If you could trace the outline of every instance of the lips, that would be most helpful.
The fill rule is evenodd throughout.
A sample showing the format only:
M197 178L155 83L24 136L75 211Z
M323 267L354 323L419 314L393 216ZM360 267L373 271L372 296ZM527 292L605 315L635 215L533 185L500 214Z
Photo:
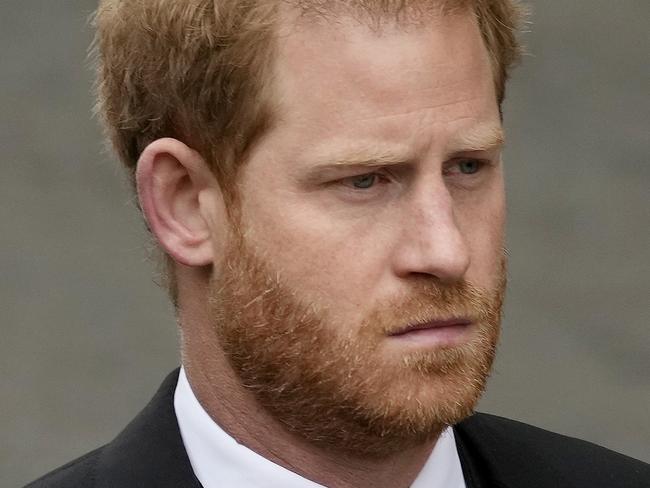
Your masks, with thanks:
M425 322L410 324L390 334L390 336L402 336L416 331L425 330L440 329L456 327L463 327L471 325L472 321L466 318L451 318L453 319L439 320L433 320Z

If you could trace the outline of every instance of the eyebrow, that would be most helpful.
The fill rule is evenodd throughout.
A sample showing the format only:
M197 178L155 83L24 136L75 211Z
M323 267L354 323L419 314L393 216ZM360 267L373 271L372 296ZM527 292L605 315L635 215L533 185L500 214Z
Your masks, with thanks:
M410 158L405 155L401 155L393 151L379 151L368 148L369 149L360 149L346 154L339 157L335 156L329 158L321 163L317 163L315 167L343 167L352 166L371 167L386 166L398 164L403 164Z
M331 173L334 173L342 170L354 168L362 169L366 168L370 169L375 168L393 166L404 166L408 164L412 161L412 157L402 151L388 150L381 150L377 148L361 148L354 151L325 156L321 158L317 158L312 162L312 166L308 171L301 179L307 182L316 181Z
M496 125L490 124L488 125L479 125L467 131L460 133L452 138L449 144L449 152L453 153L473 151L487 151L497 149L505 144L505 134L501 125Z
M406 166L414 161L414 156L406 152L405 148L379 147L361 147L355 150L342 152L338 154L324 154L311 160L312 166L305 175L299 178L305 182L315 182L332 173L351 168L366 169L385 167ZM497 149L505 143L505 134L500 124L483 124L453 136L448 144L448 154L476 151L487 151Z

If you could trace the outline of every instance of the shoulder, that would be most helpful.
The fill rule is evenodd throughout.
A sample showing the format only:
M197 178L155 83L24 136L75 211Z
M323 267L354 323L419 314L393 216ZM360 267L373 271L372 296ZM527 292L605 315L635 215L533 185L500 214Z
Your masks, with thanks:
M530 425L496 416L485 414L475 414L457 425L455 431L466 448L480 457L482 461L498 478L511 480L503 486L522 486L521 479L527 479L527 486L600 487L650 487L650 465L588 442L547 431Z
M103 448L99 448L80 457L60 467L25 486L25 488L39 488L80 487L89 488L95 486L95 471L98 459Z
M25 488L52 488L75 487L88 488L141 487L147 486L168 487L200 488L186 453L177 422L173 404L173 398L179 370L175 370L164 381L150 402L126 427L117 437L107 444L61 467L30 484Z

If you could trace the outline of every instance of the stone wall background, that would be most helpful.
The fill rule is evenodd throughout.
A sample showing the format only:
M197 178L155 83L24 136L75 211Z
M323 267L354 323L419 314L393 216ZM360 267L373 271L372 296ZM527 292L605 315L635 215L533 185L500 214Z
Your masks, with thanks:
M506 114L509 143L506 155L509 195L510 288L500 355L482 409L598 443L650 462L650 343L649 324L650 258L649 151L650 117L649 3L644 0L536 0L531 31L525 38L531 53L511 84ZM92 33L87 23L96 1L3 0L0 4L0 290L1 330L0 485L17 486L111 439L144 405L166 373L178 364L175 323L163 292L153 283L151 266L146 259L146 236L118 164L102 147L100 131L92 116L91 75L84 58Z

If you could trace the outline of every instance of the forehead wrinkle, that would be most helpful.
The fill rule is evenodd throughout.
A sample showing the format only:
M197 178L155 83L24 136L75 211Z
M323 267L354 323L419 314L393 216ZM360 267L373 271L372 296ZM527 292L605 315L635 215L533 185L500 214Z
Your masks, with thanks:
M463 104L467 105L470 101L471 102L479 97L467 98L460 98L453 100L445 100L438 103L432 103L425 105L417 105L412 108L405 108L401 107L398 109L389 113L375 114L369 115L363 114L362 116L356 117L356 120L362 122L377 120L389 119L395 117L399 117L408 116L420 112L419 118L421 122L434 117L440 114L431 112L433 111Z

